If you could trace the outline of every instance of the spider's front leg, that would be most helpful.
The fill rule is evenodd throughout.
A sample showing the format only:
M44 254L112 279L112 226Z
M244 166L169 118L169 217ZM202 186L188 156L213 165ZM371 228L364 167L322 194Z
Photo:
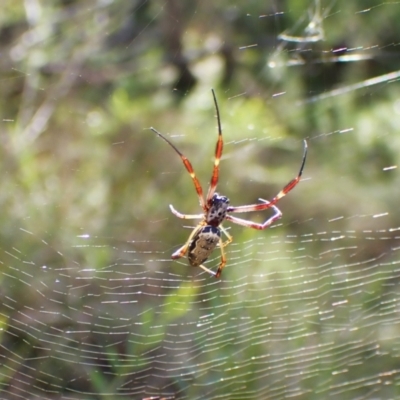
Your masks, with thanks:
M269 218L263 223L258 223L228 215L227 214L226 219L237 224L254 229L261 230L268 228L274 222L282 217L282 212L274 205L270 206L275 212L273 216ZM259 211L257 205L254 205L254 208L246 206L246 212ZM230 212L241 212L241 206L237 207L231 207ZM267 204L267 205L271 203L266 200L260 198L259 200Z
M183 214L179 212L171 205L169 205L171 212L177 217L183 219L199 219L204 218L204 214L199 214L191 215Z

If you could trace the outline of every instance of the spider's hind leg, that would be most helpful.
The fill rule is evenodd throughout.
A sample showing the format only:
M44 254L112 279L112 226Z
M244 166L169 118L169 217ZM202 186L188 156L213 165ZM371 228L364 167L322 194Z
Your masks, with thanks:
M201 268L208 273L214 277L218 278L216 277L219 277L215 275L217 274L203 265L199 265L200 269Z
M225 266L227 261L226 256L224 250L224 244L222 241L222 239L220 239L221 260L221 261L217 271L215 275L215 278L219 278L221 276L222 270Z
M186 254L189 247L192 241L194 236L201 230L204 224L205 223L199 223L193 230L188 239L183 246L176 251L170 256L173 260L181 258Z

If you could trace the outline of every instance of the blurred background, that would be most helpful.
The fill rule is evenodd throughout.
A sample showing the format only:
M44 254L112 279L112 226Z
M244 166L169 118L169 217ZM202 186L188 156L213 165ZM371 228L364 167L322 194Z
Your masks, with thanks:
M324 0L209 1L93 0L17 1L3 0L0 18L0 174L0 398L5 399L318 399L392 399L400 396L400 215L399 211L400 107L400 2ZM178 155L148 128L154 127L171 140L190 160L206 192L210 181L217 134L217 123L211 88L216 91L222 122L224 145L218 190L236 206L273 198L298 172L303 154L303 139L308 139L309 151L301 183L277 204L284 216L265 232L224 223L235 241L225 249L228 261L220 280L211 277L201 269L188 266L186 258L171 262L170 255L186 241L196 221L177 219L168 208L171 203L181 213L196 214L202 211L192 182ZM237 215L261 223L273 213L269 211ZM205 266L216 271L221 255L217 248Z

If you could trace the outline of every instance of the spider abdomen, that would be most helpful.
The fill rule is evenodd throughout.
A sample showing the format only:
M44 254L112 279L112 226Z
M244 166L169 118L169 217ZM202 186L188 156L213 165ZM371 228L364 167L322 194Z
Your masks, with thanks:
M221 233L220 229L214 226L206 225L195 235L189 247L188 252L188 256L189 264L194 267L199 266L206 261L212 252L220 241Z

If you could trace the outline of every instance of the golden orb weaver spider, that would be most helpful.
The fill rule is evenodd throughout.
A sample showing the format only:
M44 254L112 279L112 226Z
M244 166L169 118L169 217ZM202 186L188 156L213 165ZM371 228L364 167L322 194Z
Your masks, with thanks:
M149 128L169 144L181 158L193 181L203 212L202 214L187 215L179 212L171 205L169 206L172 213L177 217L183 219L201 219L200 223L194 228L185 244L172 254L171 258L175 260L187 255L190 266L199 267L218 279L227 261L224 249L233 239L222 225L223 220L227 220L246 227L261 230L268 228L272 223L281 218L282 212L274 205L298 184L305 164L307 153L307 143L304 139L304 150L302 162L298 175L292 180L270 201L260 198L261 203L239 206L230 206L228 198L220 195L216 192L219 176L219 165L223 150L223 142L220 115L216 97L213 88L212 93L216 110L218 129L218 138L216 146L213 171L206 199L204 199L202 187L189 160L179 151L175 145L153 127ZM228 213L239 213L265 210L272 207L274 214L263 223L258 223L232 216ZM216 273L202 265L208 258L218 244L221 252L221 261ZM227 238L225 242L221 239L221 230Z

